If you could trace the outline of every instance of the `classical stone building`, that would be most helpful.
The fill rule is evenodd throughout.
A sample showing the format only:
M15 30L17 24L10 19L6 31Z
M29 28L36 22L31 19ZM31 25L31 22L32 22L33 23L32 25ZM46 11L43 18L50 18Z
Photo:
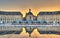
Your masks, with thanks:
M10 12L0 11L0 23L4 22L5 23L10 23L16 20L22 20L23 18L22 14L19 12Z
M58 22L59 24L60 20L60 12L58 11L54 11L56 12L39 12L37 16L37 20L40 21L42 20L43 22L43 20L47 22L53 22L51 23L56 22Z
M36 20L36 16L33 15L31 11L31 10L30 8L28 13L26 13L26 18L25 16L26 20Z
M39 25L41 21L42 22L53 23L57 22L55 23L60 23L60 11L48 12L39 12L37 16L34 16L32 12L31 13L31 9L30 8L28 13L26 13L26 17L25 15L24 19L21 13L22 12L10 12L0 11L0 23L3 23L1 22L6 23L10 23L14 21L18 21L18 22L23 24L24 23L30 23L30 22L34 24L35 23L39 23Z

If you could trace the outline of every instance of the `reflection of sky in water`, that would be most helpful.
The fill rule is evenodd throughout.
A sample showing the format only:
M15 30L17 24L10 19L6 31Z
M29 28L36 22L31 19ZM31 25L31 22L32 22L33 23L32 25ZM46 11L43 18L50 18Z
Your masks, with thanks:
M48 34L41 34L36 30L38 29L33 29L35 30L31 33L31 37L35 37L36 38L36 37L45 38L51 38L51 37L55 38L59 37L58 38L60 37L60 35ZM22 37L27 36L25 37L29 37L29 36L28 32L27 34L25 28L23 28L23 30L21 34L20 34Z
M37 30L36 28L31 34L31 36L39 36L40 35L38 31ZM23 28L23 30L20 35L23 36L29 36L28 32L27 34L25 28Z

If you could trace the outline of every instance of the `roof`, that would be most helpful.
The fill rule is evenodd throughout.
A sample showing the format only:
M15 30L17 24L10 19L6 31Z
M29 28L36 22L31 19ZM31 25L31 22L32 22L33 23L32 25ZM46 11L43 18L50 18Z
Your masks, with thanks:
M60 11L56 11L54 12L39 12L38 16L39 15L51 15L60 14Z
M28 15L33 15L31 11L31 10L30 8L28 13L25 14Z
M33 15L32 12L29 12L25 15Z
M21 12L8 12L0 11L0 15L22 15Z

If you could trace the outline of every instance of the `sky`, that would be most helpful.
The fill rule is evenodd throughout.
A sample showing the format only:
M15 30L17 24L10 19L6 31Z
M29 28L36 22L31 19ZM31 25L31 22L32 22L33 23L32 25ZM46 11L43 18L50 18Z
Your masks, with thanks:
M0 0L0 11L19 11L23 14L23 18L27 12L28 14L28 10L31 9L33 14L36 15L41 11L60 11L60 0Z

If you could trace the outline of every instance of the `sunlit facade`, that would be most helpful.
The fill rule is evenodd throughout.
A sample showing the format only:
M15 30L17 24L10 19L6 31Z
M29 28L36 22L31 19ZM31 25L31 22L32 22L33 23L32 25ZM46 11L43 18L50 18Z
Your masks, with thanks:
M6 12L0 11L0 23L3 23L1 22L6 23L12 23L12 22L14 23L18 22L20 24L31 24L29 23L33 24L37 24L35 25L39 24L43 24L47 23L45 24L51 23L49 24L53 23L52 24L56 23L60 23L60 19L59 15L60 17L60 12L59 11L49 12L40 12L36 15L38 16L34 16L32 12L31 13L31 9L30 8L28 13L26 13L26 15L23 19L23 14L22 16L21 12Z
M11 23L16 20L22 20L23 18L21 13L19 12L5 12L1 11L0 14L0 23L3 23L1 22L6 23Z
M56 11L57 12L39 12L39 14L37 16L37 20L40 21L42 20L43 22L43 20L47 22L48 23L55 23L53 22L58 23L60 22L60 12Z
M59 17L60 15L59 11L49 12L40 12L36 15L38 16L34 16L32 12L31 13L31 9L29 9L29 12L25 14L27 15L23 18L22 14L19 12L15 12L17 13L10 12L10 14L6 12L6 14L1 15L1 19L0 20L4 22L5 23L10 23L16 21L14 22L19 22L21 24L36 24L34 25L43 24L49 24L60 23L60 19L59 21L60 17Z
M34 20L34 16L31 11L31 10L30 8L28 13L26 13L26 18L25 16L26 20Z

